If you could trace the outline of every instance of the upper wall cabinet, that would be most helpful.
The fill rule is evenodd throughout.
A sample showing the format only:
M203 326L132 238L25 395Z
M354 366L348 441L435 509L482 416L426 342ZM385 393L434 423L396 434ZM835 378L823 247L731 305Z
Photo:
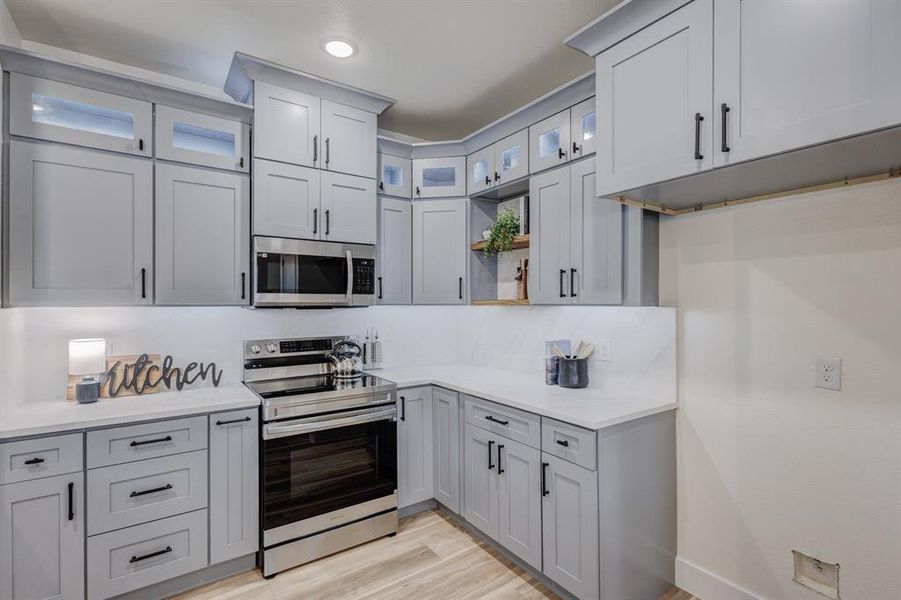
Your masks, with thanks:
M304 239L318 239L319 229L320 183L321 172L315 169L259 159L255 159L253 174L253 234L258 235Z
M466 282L466 264L468 255L467 224L467 198L413 202L413 304L465 304L467 296Z
M712 155L717 166L769 155L901 123L901 73L896 64L901 51L901 3L876 0L849 0L817 3L800 0L786 0L776 3L765 0L717 0L714 13L714 130L716 138Z
M114 305L147 304L152 303L153 263L153 197L152 162L141 158L73 147L13 140L9 145L9 262L7 303L11 305Z
M570 141L571 135L570 110L565 110L529 127L529 140L530 156L529 169L530 173L538 172L564 163L570 160Z
M378 158L378 194L406 198L412 198L412 163L411 159L394 156L389 154L379 153Z
M410 201L384 197L379 197L378 229L376 293L378 304L410 304L412 300L412 205Z
M495 158L494 145L479 150L467 156L467 187L470 195L474 195L491 188L495 185Z
M571 158L575 159L595 153L597 142L596 98L590 98L575 106L570 109L571 153Z
M441 158L413 159L413 183L414 199L462 196L466 195L466 157L449 157Z
M320 166L321 154L320 129L320 98L257 81L254 85L254 157L263 158L303 166Z
M321 130L324 147L324 155L321 167L328 170L376 179L377 116L373 113L326 100L321 100Z
M156 156L161 159L216 168L246 172L250 171L250 126L243 123L165 106L156 105Z
M713 165L712 65L713 39L713 8L711 0L695 0L597 56L597 104L603 138L597 149L598 194L602 196L654 182L682 176L708 169Z
M521 178L529 174L529 134L528 129L524 129L468 156L467 161L468 193L473 195L490 188Z
M149 102L15 73L10 75L10 134L20 136L55 141L149 157L152 153L152 108Z
M319 239L333 241L366 244L375 244L377 231L377 207L376 184L373 179L338 173L321 173L321 213L320 222L321 234Z

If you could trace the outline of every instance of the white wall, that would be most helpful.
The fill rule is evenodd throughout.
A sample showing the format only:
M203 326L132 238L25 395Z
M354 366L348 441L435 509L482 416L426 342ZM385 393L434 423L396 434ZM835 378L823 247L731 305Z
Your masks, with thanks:
M3 0L0 0L0 44L15 46L21 45L22 41L21 35L9 12L8 8Z
M661 291L663 303L678 304L679 360L678 465L679 583L706 600L823 598L792 583L792 548L841 565L842 598L849 600L897 600L901 593L901 329L901 181L892 181L662 220L661 229ZM812 367L815 357L841 357L844 361L844 387L840 393L812 388Z

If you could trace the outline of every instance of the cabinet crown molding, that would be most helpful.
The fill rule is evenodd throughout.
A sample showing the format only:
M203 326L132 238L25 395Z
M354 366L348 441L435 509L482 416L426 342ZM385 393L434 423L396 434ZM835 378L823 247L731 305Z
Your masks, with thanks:
M593 57L693 0L625 0L564 39L564 44L589 56Z

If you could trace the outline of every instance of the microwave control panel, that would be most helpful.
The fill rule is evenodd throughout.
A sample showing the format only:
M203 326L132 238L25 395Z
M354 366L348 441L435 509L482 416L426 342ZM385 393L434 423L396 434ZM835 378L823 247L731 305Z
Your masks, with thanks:
M353 258L353 288L352 293L355 295L374 295L375 291L375 259L361 259Z

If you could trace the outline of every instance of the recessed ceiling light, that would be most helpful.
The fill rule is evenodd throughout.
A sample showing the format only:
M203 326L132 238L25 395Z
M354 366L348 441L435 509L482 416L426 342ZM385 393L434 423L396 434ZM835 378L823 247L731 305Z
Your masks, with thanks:
M347 58L352 56L356 51L353 45L347 41L336 39L333 39L325 41L324 46L325 51L331 55L338 58Z

